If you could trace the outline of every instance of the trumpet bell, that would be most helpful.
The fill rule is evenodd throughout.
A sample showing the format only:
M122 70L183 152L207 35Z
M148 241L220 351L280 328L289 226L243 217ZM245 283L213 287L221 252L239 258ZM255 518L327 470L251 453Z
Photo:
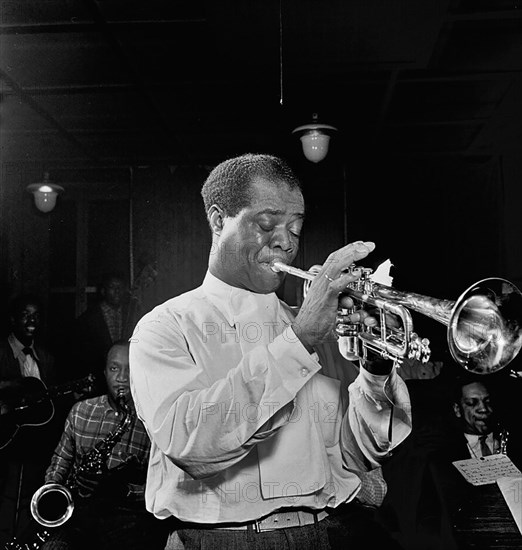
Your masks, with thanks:
M456 301L447 325L447 338L450 351L454 359L465 369L476 374L489 374L501 370L515 358L522 346L522 295L518 288L509 281L499 278L489 278L477 282L466 290Z
M37 522L46 527L57 527L62 525L70 519L74 509L74 504L71 493L67 487L56 483L48 483L39 488L32 496L30 507L33 516Z

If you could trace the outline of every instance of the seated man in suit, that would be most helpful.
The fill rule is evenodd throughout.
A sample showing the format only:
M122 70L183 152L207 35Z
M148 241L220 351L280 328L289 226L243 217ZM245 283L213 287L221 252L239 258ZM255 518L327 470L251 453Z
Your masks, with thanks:
M41 323L41 304L38 297L30 294L23 294L15 297L10 306L9 316L11 331L5 340L0 341L0 382L28 376L36 377L47 383L53 381L55 375L54 370L54 358L35 338Z
M478 458L501 452L502 448L502 436L506 430L502 431L498 425L498 421L494 413L494 407L493 398L489 389L489 379L475 379L470 377L461 379L457 386L453 402L453 409L461 435L465 436L460 438L460 443L465 444L466 452L455 447L455 455L466 457Z
M517 434L516 417L509 413L509 406L501 402L499 396L508 396L507 390L513 383L507 384L503 374L479 375L452 370L457 373L447 378L446 386L430 384L429 389L437 391L438 395L429 396L430 403L437 409L430 414L416 415L416 398L412 391L413 429L411 436L396 453L388 467L384 469L384 476L388 484L388 494L382 509L386 520L393 516L398 537L407 549L443 550L460 548L460 542L453 528L474 500L482 500L481 492L489 490L492 486L474 486L465 479L454 465L455 461L487 456L498 453L507 454L516 467L521 468L520 438ZM405 480L410 481L405 490Z
M42 307L38 297L31 294L22 294L15 297L10 305L9 312L10 332L0 343L0 544L15 536L21 536L31 521L29 506L30 499L33 493L42 482L46 466L59 435L54 422L31 426L23 425L25 420L18 415L16 398L25 399L24 390L30 381L28 377L35 378L48 385L55 380L54 356L36 340L41 323ZM39 419L37 414L30 422L36 424L45 422L48 418ZM38 385L38 381L32 380Z

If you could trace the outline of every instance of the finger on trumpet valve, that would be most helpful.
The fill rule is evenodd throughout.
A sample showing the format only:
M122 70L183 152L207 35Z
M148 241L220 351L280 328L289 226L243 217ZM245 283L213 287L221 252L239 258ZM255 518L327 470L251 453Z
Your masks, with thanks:
M428 362L431 354L430 343L429 339L425 338L421 339L417 333L413 332L411 335L408 350L408 358L413 359L419 360L424 364Z
M360 267L354 267L350 269L350 272L355 276L360 277L363 273L363 269Z
M347 294L341 294L339 297L339 304L341 309L344 310L348 311L348 310L353 308L354 304L354 302L352 298Z
M356 324L338 323L335 328L335 331L338 336L356 336L358 333L358 328Z

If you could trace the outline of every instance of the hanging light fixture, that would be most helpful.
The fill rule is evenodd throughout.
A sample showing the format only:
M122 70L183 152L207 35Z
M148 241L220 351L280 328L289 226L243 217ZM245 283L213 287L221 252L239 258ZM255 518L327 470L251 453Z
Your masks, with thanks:
M64 191L64 188L51 182L49 177L49 173L45 171L44 177L42 182L34 183L27 186L27 190L32 193L33 192L35 205L40 211L46 213L52 211L55 207L58 194Z
M317 113L313 113L312 123L300 126L294 129L292 133L299 136L302 144L303 153L308 160L315 163L322 161L328 153L330 137L333 132L338 131L335 127L330 125L319 123Z

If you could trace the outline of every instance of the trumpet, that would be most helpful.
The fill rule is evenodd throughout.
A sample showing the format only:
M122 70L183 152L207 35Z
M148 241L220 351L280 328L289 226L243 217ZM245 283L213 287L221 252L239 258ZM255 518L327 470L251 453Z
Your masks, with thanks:
M351 308L341 307L337 319L336 332L339 337L339 346L344 356L351 360L366 358L369 349L384 358L400 363L407 357L425 362L429 360L431 352L429 339L419 337L413 330L413 323L410 310L419 313L447 326L447 341L450 352L454 360L465 369L476 374L489 374L503 369L516 357L522 346L522 293L512 282L501 278L489 278L478 281L465 290L457 300L438 299L415 293L402 292L372 280L372 269L352 265L345 270L359 278L351 282L341 294L351 297L355 306ZM365 305L378 309L380 322L378 327L366 327L362 323L348 324L343 322L344 316ZM317 273L305 271L277 261L272 264L273 271L281 271L305 280L303 290L304 297ZM389 313L399 319L399 328L388 322Z

